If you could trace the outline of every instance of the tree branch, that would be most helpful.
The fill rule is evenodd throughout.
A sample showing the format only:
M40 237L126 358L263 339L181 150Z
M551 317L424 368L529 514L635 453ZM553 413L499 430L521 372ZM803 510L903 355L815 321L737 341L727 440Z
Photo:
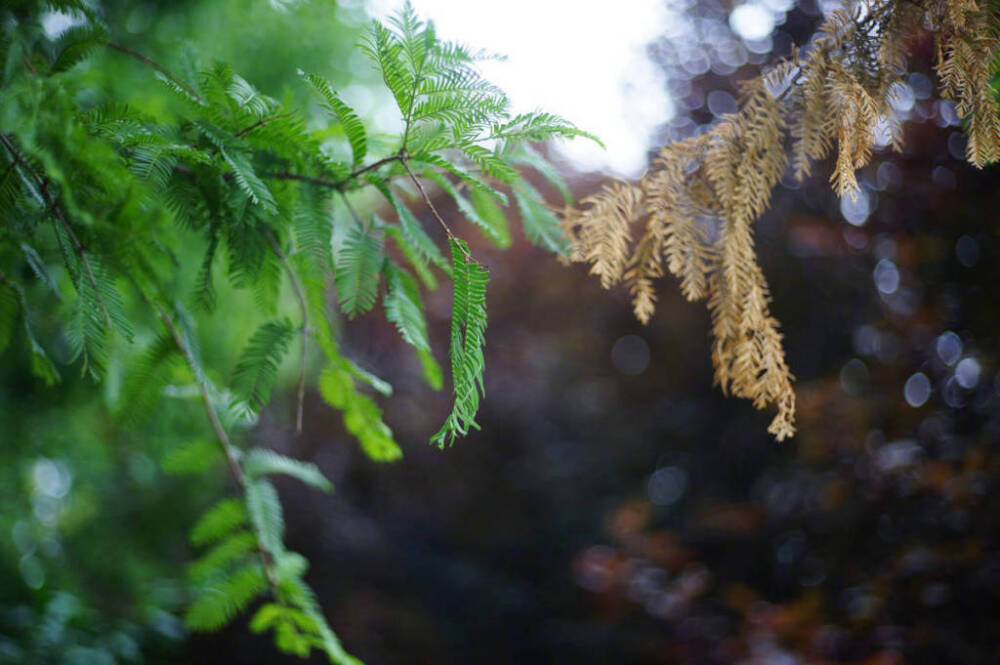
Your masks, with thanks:
M40 194L50 209L54 217L69 238L74 250L78 257L102 311L106 327L111 328L112 324L109 312L100 291L84 247L57 205L47 186L47 181L41 178L30 166L6 135L0 132L0 140L12 156L13 165L20 164L28 173L38 188Z
M437 210L422 184L410 168L407 160L404 155L401 159L402 164L419 191L432 213L444 230L449 240L454 240L456 237ZM467 258L471 258L471 255L467 252L465 252Z
M300 307L302 317L301 334L301 348L300 352L297 394L296 429L296 434L301 434L303 425L303 411L305 387L305 362L308 336L311 331L309 324L309 312L303 288L286 255L282 250L274 236L269 230L265 230L266 236L273 250L278 257L288 277Z
M239 464L237 451L231 442L222 424L211 398L206 377L189 346L172 320L161 308L153 304L140 289L140 295L154 310L170 334L174 342L184 357L199 389L205 409L212 427L226 459L231 472L241 491L245 494L247 487L246 477ZM258 553L271 589L276 590L278 583L272 554L263 542L255 528L254 532Z
M148 66L160 72L187 92L199 102L203 101L197 92L176 75L164 66L129 48L115 42L109 41L106 43L108 47L130 56Z
M362 175L394 161L402 161L402 154L395 154L388 157L383 158L365 167L353 171L341 180L334 181L316 177L285 171L265 175L272 179L294 180L308 183L314 185L339 190L343 190L345 186Z

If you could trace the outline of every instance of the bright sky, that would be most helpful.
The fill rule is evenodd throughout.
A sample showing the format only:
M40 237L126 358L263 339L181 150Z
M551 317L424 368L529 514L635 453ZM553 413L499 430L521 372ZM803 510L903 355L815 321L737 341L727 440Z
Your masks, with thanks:
M439 37L508 56L507 62L483 62L483 73L509 94L515 112L541 109L559 114L602 139L607 146L607 151L587 141L562 142L557 150L578 170L608 169L624 176L638 176L646 166L646 155L655 127L669 120L674 112L663 83L663 76L645 54L646 46L664 32L668 18L662 0L621 0L615 3L580 0L411 0L420 17L433 20ZM373 15L382 18L401 6L401 0L368 0Z

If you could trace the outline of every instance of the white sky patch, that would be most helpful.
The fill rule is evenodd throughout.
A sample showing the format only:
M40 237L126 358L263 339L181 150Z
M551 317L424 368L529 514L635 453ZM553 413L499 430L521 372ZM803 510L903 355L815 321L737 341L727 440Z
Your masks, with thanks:
M540 109L559 114L585 130L597 135L608 146L606 151L584 139L557 142L557 151L577 170L609 170L624 176L637 176L647 167L647 154L655 128L673 117L673 106L666 91L662 72L646 55L647 46L666 31L668 16L662 0L631 0L621 3L581 2L577 0L507 0L501 4L472 0L411 0L421 18L433 20L439 37L508 56L505 62L483 62L482 73L508 93L515 113ZM382 19L401 6L400 0L368 0L372 14Z

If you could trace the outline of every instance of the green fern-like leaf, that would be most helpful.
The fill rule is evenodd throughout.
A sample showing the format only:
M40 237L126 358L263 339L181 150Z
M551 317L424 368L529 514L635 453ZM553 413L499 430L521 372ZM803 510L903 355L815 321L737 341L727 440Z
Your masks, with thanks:
M188 577L195 585L205 585L214 578L220 577L232 566L242 561L251 559L256 553L257 544L253 534L247 531L240 531L223 539L207 551L196 561L189 566L187 570Z
M165 453L161 460L160 465L164 473L175 475L200 475L221 461L218 444L208 439L195 439L183 443Z
M247 482L245 489L247 509L251 523L261 543L272 556L276 556L284 550L284 519L281 505L277 492L271 483L266 480L258 478Z
M383 250L382 239L374 233L355 226L349 232L343 247L337 256L335 280L341 308L351 318L368 311L374 306L377 296L380 270L383 259Z
M322 98L325 106L337 119L343 127L349 143L351 147L353 164L356 168L362 163L367 153L367 134L363 124L353 109L345 103L335 93L327 81L317 75L299 72Z
M311 486L326 492L332 491L333 486L316 465L287 457L271 450L258 448L252 450L243 458L242 465L244 471L249 478L257 478L270 474L284 474L295 478Z
M267 590L267 580L259 563L250 563L239 568L225 579L201 592L188 608L184 620L187 627L194 631L214 631L223 628L237 615L249 606L252 601Z
M569 248L568 242L556 217L543 202L538 191L526 182L522 181L514 190L514 194L521 216L525 234L531 242L561 256L566 256Z
M475 418L483 388L485 329L487 324L485 302L488 271L469 256L467 247L462 240L450 239L453 281L454 285L450 353L455 402L451 413L439 432L432 437L431 442L440 447L452 444L457 436L464 435L472 428L478 429Z
M318 383L321 395L328 404L342 412L346 429L358 440L365 453L374 461L391 461L401 457L402 453L392 436L392 432L382 419L381 411L371 398L358 392L351 374L346 368L344 362L326 367L320 375Z
M198 520L191 530L190 539L194 546L203 546L218 540L247 523L247 513L243 502L234 498L229 498L221 501L216 504Z
M422 368L424 376L430 386L437 390L441 387L441 370L433 356L428 339L427 325L417 283L407 272L388 261L384 270L389 287L384 303L387 318L396 325L397 329L404 340L416 349Z
M251 337L235 369L232 386L237 395L247 403L258 409L268 402L273 384L282 358L287 350L296 329L289 319L266 322L258 328Z
M424 172L425 177L435 183L449 196L454 200L458 209L464 217L482 230L484 234L500 248L508 248L511 243L511 237L504 215L488 217L480 216L479 209L457 191L448 179L440 174L429 170ZM487 198L480 190L473 190L474 194Z
M89 22L83 25L72 27L61 34L55 45L57 55L51 66L50 73L54 74L64 72L88 57L94 50L104 45L107 41L107 34L103 27Z
M414 85L414 76L404 63L403 58L403 46L393 32L377 21L373 21L369 34L360 47L376 64L386 85L392 94L401 113L405 115L409 111L413 97Z

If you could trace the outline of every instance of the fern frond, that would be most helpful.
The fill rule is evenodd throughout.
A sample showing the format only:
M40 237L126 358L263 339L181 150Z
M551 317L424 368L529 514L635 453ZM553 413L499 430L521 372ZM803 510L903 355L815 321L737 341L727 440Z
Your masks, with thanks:
M555 138L570 138L581 137L592 141L605 148L603 142L594 135L578 128L574 124L555 114L539 111L517 114L507 122L494 126L490 133L490 138L497 139L512 143L534 143L546 141Z
M103 26L92 22L88 22L82 25L71 27L61 34L54 45L55 57L50 68L50 75L66 71L85 59L95 50L103 46L108 40L107 33Z
M414 76L403 63L403 47L399 40L393 32L377 21L373 21L368 35L361 45L362 50L373 60L380 70L384 82L392 94L401 113L405 116L411 107L414 89Z
M342 361L333 363L322 371L319 377L318 384L321 396L332 407L342 412L346 429L358 440L366 454L375 461L391 461L401 457L402 453L392 436L392 432L382 420L380 408L368 397L358 392L352 374Z
M247 522L247 514L243 502L234 498L229 498L218 502L198 520L192 528L190 538L193 545L198 546L204 546L220 539Z
M483 180L438 154L432 153L418 152L409 157L410 162L423 163L440 168L456 176L472 189L479 191L494 198L502 205L507 205L507 198L505 194L492 187Z
M485 302L488 271L469 257L468 249L463 241L451 238L449 242L452 256L453 301L450 352L453 386L455 397L453 409L442 427L431 439L431 443L440 447L452 444L457 436L464 435L472 428L478 429L475 419L479 406L480 395L485 391L483 386L485 330L487 324Z
M383 260L383 239L371 231L355 226L350 230L341 250L337 255L335 269L335 278L339 300L342 310L351 318L368 311L374 306L377 296L380 271Z
M526 236L531 243L544 248L560 256L568 256L570 249L568 241L562 230L559 220L543 201L540 193L533 187L525 181L521 181L513 191L521 217L523 228Z
M254 600L267 590L267 582L264 572L258 563L252 563L239 568L227 578L203 591L189 606L184 619L185 626L192 631L216 631L227 625Z
M263 323L251 337L238 362L234 371L232 386L238 396L253 407L259 409L269 401L271 389L276 377L278 367L295 332L295 328L289 319Z
M446 194L454 200L459 211L466 219L476 225L498 248L508 248L511 243L511 237L504 217L498 217L485 218L481 216L475 206L459 193L448 179L444 176L431 170L425 170L423 176L438 185ZM473 191L482 195L477 189Z
M351 148L353 164L356 168L362 163L367 153L367 134L363 124L353 109L341 100L326 81L317 75L306 73L300 71L300 75L304 77L322 98L325 106L329 111L341 124L344 130Z
M252 480L248 480L244 489L246 501L247 514L259 541L272 557L284 551L284 521L282 507L277 492L271 483L261 478Z
M326 492L332 491L334 487L315 464L301 461L280 454L272 450L257 448L247 453L242 461L242 467L248 478L254 479L270 474L281 474L293 477L306 484Z
M220 577L227 569L240 562L249 559L257 553L256 549L257 545L254 535L246 531L240 531L223 539L203 554L188 567L187 574L189 579L196 585L204 585L208 583L214 578Z

